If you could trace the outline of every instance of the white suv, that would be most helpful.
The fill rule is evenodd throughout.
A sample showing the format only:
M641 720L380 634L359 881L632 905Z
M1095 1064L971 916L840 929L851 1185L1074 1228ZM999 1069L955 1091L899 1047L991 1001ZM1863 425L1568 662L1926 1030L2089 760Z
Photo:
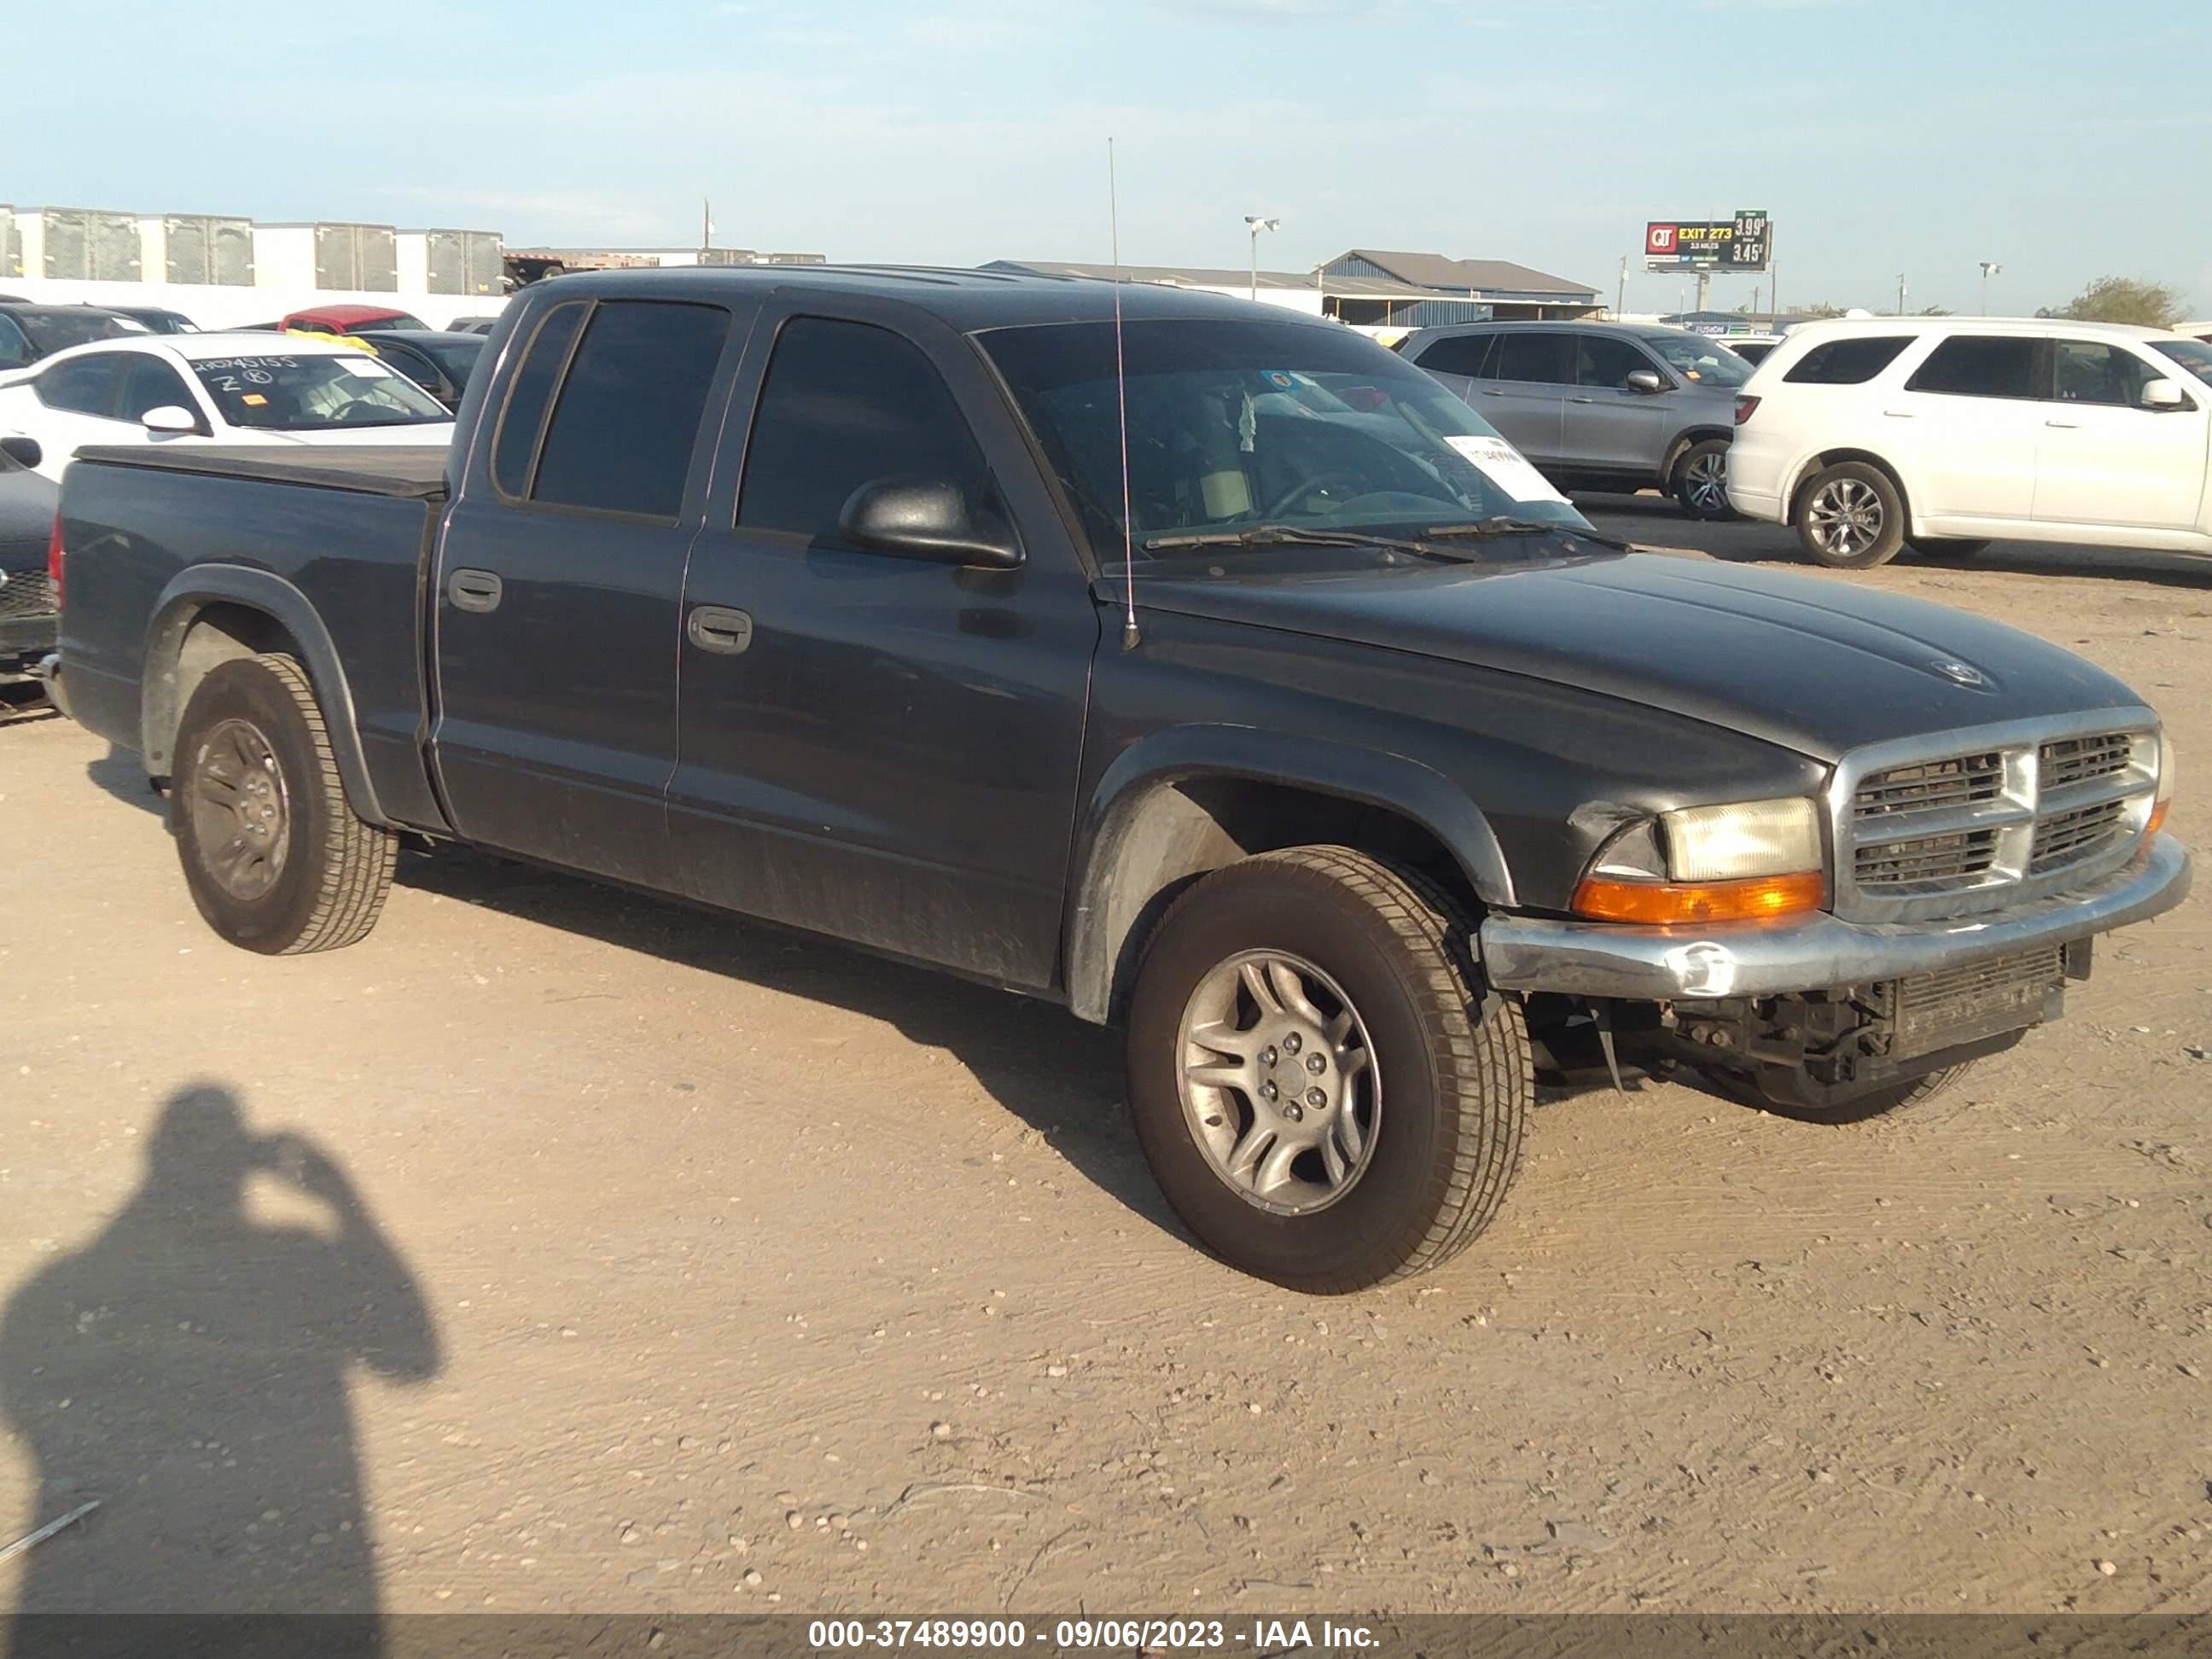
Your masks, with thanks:
M1945 318L1833 320L1796 327L1760 366L1739 398L1727 479L1730 504L1747 518L1796 526L1807 553L1832 568L1865 568L1888 562L1905 543L1934 557L1972 554L1995 538L2212 552L2212 345L2165 331L2065 321Z

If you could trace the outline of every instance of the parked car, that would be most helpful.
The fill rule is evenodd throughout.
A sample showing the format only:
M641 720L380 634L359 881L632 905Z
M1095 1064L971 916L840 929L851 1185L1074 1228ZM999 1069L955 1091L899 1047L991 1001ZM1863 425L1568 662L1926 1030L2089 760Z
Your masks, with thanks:
M58 496L55 485L34 470L41 456L37 441L18 434L0 434L0 687L30 680L39 663L56 648L58 605L47 569Z
M167 450L202 445L442 444L450 434L451 413L408 378L361 350L307 337L219 333L162 336L141 334L60 352L25 374L0 378L0 429L17 429L38 439L44 451L38 470L58 481L77 448L87 444L156 446Z
M1776 334L1744 334L1719 337L1721 343L1746 362L1754 366L1761 362L1785 337Z
M1398 348L1409 360L1443 381L1561 489L1632 490L1654 486L1666 489L1692 518L1711 519L1727 516L1726 478L1735 392L1751 375L1750 367L1715 338L1674 328L1595 322L1463 324L1418 331Z
M69 713L166 780L185 886L219 937L269 955L350 945L377 921L402 831L464 843L824 934L1127 1024L1127 1097L1151 1167L1196 1237L1243 1269L1308 1291L1345 1291L1433 1266L1483 1230L1515 1176L1535 1073L1595 1030L1623 1053L1676 1057L1776 1110L1833 1122L1911 1105L2057 1012L2095 935L2181 902L2190 860L2160 829L2174 775L2157 716L2118 680L2056 646L1984 619L1802 575L1629 553L1596 536L1473 410L1407 362L1335 323L1189 290L979 272L710 268L582 274L522 293L507 350L467 399L450 448L301 457L92 448L63 486L61 696ZM878 1176L834 1159L784 1177L856 1184Z
M0 305L0 374L27 366L56 353L89 341L148 333L144 325L118 313L102 308L72 305Z
M447 325L447 331L451 332L489 336L495 328L500 319L497 315L455 318Z
M2212 319L2176 323L2172 331L2202 342L2212 343Z
M138 322L149 331L159 334L174 334L198 332L198 325L183 313L171 309L155 307L118 307L110 308L117 314Z
M436 331L392 332L370 329L353 337L372 347L380 359L410 377L450 410L456 409L486 343L484 336Z
M1885 563L1907 544L1931 556L1969 556L1999 538L2212 552L2212 493L2207 490L2208 448L2212 447L2212 385L2201 379L2212 348L2164 331L2055 319L1881 319L1816 322L1796 330L1757 372L1739 401L1729 495L1747 517L1796 526L1806 553L1826 566L1858 569Z
M344 335L368 330L428 330L428 325L410 313L390 307L354 304L339 304L304 308L284 315L276 325L282 330Z

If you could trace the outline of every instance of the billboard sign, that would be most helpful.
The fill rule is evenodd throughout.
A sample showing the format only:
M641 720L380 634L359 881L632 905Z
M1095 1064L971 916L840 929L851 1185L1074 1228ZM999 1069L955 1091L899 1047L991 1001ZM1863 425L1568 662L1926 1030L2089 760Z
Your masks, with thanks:
M1765 271L1770 259L1771 225L1765 210L1739 210L1731 219L1721 221L1647 221L1645 246L1647 269L1653 271L1681 270Z

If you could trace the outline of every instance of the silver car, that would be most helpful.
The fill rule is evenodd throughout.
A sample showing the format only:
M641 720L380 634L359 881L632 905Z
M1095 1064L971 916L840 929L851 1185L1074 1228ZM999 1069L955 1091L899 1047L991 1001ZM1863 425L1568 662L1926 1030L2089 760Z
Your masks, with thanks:
M1735 398L1753 368L1717 338L1665 326L1594 322L1503 322L1425 329L1410 335L1397 349L1467 402L1562 489L1633 490L1656 486L1671 494L1692 518L1727 517L1726 461L1734 431Z

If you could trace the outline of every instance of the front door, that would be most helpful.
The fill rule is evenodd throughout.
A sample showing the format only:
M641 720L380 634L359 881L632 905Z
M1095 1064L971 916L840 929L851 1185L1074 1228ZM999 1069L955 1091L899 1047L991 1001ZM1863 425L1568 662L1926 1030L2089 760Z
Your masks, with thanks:
M1893 453L1900 464L1909 461L1906 481L1915 519L2028 520L2032 513L2037 456L2045 415L2042 400L2048 379L2047 343L2028 337L1956 335L1944 338L1907 377L1905 387L1881 400L1880 439L1894 430Z
M580 871L660 889L672 888L663 796L676 759L677 647L684 559L700 521L713 435L702 417L727 391L741 320L720 304L583 299L551 307L540 318L494 427L448 516L435 565L436 768L455 827L466 840Z
M764 315L734 403L729 449L744 443L742 483L732 502L719 490L685 582L678 765L669 793L671 835L685 891L702 900L1029 989L1054 980L1090 668L1100 627L1086 583L1009 413L969 343L942 323L858 301ZM992 571L886 556L851 547L837 532L841 508L860 485L887 477L955 483L973 502L998 499L1022 531L1028 558L1021 568Z
M1574 336L1577 350L1577 385L1565 406L1562 451L1576 465L1640 478L1656 475L1662 460L1670 417L1677 411L1681 395L1678 391L1645 392L1631 386L1627 377L1638 371L1658 374L1663 385L1672 386L1674 379L1629 342L1598 333Z
M2061 339L2054 342L2054 396L2044 407L2033 512L2038 523L2187 530L2196 528L2206 485L2209 417L2203 391L2168 365L2159 365L2115 342ZM2141 400L2143 386L2162 378L2182 385L2188 403L2179 408L2146 408Z

